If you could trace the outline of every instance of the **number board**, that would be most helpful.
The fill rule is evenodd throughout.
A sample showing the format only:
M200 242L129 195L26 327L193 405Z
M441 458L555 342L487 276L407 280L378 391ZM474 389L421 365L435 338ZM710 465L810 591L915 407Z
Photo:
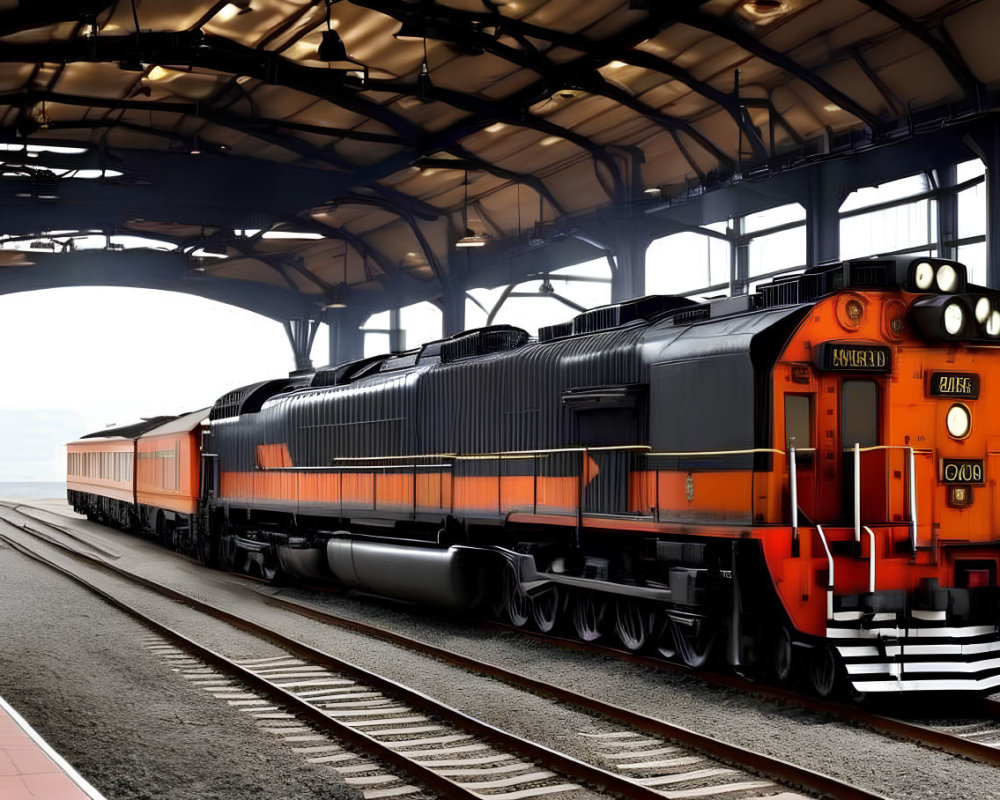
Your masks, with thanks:
M940 459L939 470L939 477L942 482L950 484L954 483L965 484L984 484L984 463L982 459L945 459Z
M978 399L980 390L980 375L973 373L939 372L931 372L929 386L929 395L935 397L950 397L955 398Z
M891 371L891 353L889 347L881 345L853 344L830 342L823 342L817 346L815 356L817 365L821 370L878 373L886 373Z

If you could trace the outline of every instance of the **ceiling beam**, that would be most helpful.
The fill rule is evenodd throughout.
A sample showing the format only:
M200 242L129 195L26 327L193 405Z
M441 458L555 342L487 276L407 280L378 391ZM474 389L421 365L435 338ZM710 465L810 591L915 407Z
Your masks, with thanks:
M117 286L181 292L237 306L280 321L312 316L318 312L317 303L292 290L245 281L212 277L191 272L188 260L180 252L87 250L64 253L29 253L34 266L8 268L0 271L0 294L6 294L59 287L92 286Z

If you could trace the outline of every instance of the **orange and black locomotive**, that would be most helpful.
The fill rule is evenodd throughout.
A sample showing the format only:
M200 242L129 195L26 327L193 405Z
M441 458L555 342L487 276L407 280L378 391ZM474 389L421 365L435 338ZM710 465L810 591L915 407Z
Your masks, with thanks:
M194 505L186 516L173 515L171 538L215 564L272 577L279 571L307 581L327 580L400 599L459 607L487 603L516 626L569 629L585 640L607 637L632 650L654 648L693 667L721 658L737 669L769 671L782 682L803 671L818 692L988 691L1000 685L1000 592L997 588L1000 526L1000 293L968 285L964 265L937 258L861 260L820 267L764 285L756 293L703 303L659 295L594 309L531 340L523 330L503 325L470 331L411 350L322 369L307 377L264 382L231 392L216 403L203 426L199 478L190 485ZM89 510L101 488L77 482L71 453L70 500L79 510Z

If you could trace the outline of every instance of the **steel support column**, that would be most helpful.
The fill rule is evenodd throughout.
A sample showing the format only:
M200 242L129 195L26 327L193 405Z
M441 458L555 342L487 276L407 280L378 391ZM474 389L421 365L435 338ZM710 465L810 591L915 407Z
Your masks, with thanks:
M839 208L842 201L842 188L836 176L836 171L828 165L821 165L809 171L806 204L806 229L807 265L812 266L824 263L836 262L840 257Z
M609 255L608 260L612 267L611 302L615 303L643 296L645 292L645 279L646 253L650 243L650 239L637 233L634 226L623 221L623 229L615 235L615 253Z
M986 245L987 285L995 288L1000 287L1000 125L994 123L980 133L976 138L981 157L986 165Z
M389 310L389 350L393 353L400 352L404 349L405 341L404 331L402 330L400 322L400 310L397 306Z
M937 223L938 253L939 257L947 259L957 259L957 247L955 243L958 238L958 199L954 189L957 182L957 165L950 164L934 170L938 188L944 191L938 196Z
M352 361L362 358L364 353L364 336L361 326L367 317L369 313L350 307L345 308L331 308L326 310L326 320L329 330L329 357L331 366Z
M465 290L449 281L443 285L443 293L440 303L440 307L442 311L442 336L447 337L460 333L465 330L465 317L466 295Z
M744 235L744 217L737 217L733 222L735 229L730 237L733 243L731 250L730 277L730 296L747 294L749 287L749 248L752 237Z
M303 318L294 320L286 320L283 325L293 351L295 362L295 372L306 372L311 371L313 367L310 355L316 333L320 324L317 319L309 318Z

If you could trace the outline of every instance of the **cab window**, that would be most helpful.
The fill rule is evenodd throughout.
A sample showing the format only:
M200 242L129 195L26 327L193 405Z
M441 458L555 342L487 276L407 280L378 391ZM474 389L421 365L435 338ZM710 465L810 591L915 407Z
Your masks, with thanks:
M847 449L853 448L856 443L863 447L878 445L877 388L875 381L869 380L844 380L842 385L841 410L842 438L842 448Z
M812 448L812 438L811 433L813 425L812 399L811 395L802 395L786 394L785 399L785 432L786 446L793 446L797 449Z

